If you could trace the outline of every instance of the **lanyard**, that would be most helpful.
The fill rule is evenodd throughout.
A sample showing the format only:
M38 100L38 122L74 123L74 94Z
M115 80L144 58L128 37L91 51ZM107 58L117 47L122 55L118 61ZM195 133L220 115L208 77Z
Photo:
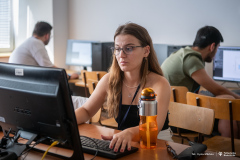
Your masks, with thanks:
M122 130L120 129L122 125L122 123L123 125L125 121L129 112L131 106L137 94L139 89L140 89L140 83L135 93L130 105L129 105L128 109L123 118L121 122L118 126L118 130ZM120 103L119 106L120 104L119 108L121 108L122 104L122 93L120 99Z

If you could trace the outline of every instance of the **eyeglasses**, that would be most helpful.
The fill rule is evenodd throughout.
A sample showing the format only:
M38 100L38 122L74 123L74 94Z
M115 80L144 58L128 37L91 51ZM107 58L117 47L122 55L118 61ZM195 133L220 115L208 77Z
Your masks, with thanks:
M168 151L173 157L173 159L177 159L178 157L175 150L166 142L166 146Z
M112 53L116 55L117 56L120 54L121 50L127 55L131 54L134 49L134 48L141 47L143 46L124 46L123 48L117 47L111 47Z

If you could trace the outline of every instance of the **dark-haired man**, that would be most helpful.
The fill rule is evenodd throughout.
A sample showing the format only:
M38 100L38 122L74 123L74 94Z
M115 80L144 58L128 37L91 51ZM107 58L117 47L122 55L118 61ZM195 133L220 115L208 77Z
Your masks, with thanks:
M199 29L192 47L188 47L182 48L176 52L172 53L163 63L161 67L163 71L164 75L168 80L171 86L186 86L189 91L197 93L201 85L202 86L216 96L225 98L230 97L240 99L240 96L230 91L222 86L218 84L210 77L208 75L204 68L205 62L211 62L216 53L219 46L220 46L220 42L223 42L223 38L219 30L214 27L210 26L206 26ZM220 120L218 128L220 133L224 136L230 137L230 133L228 129L229 123L227 120ZM237 127L237 123L235 121L235 126ZM237 128L234 130L237 132Z
M41 21L36 23L32 34L32 37L29 38L24 42L17 48L14 50L9 59L9 63L22 64L37 66L52 67L56 67L50 60L46 49L45 46L49 43L51 34L52 27L49 23ZM78 78L78 74L74 73L70 76L68 78L74 79Z

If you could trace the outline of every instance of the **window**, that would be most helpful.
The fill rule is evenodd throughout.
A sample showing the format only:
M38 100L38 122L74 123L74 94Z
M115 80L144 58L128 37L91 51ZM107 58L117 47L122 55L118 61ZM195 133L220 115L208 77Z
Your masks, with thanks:
M11 52L13 49L13 28L12 11L12 0L0 0L0 52Z

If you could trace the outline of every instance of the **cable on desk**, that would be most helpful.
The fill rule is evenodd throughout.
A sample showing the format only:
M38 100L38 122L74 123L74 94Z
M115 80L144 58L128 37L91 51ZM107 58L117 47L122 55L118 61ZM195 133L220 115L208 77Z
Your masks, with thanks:
M41 160L43 160L48 152L50 148L58 144L59 142L58 141L54 141L48 148L45 152Z
M238 87L240 87L239 84L239 82L237 82Z
M22 160L24 160L27 156L30 150L36 146L38 144L47 139L47 137L43 137L41 138L33 144L32 145L32 146L22 153L21 156L25 154L26 154L23 158Z
M92 139L88 137L84 136L80 136L80 137L84 137L90 140L96 144L97 148L97 150L93 158L89 160L93 160L97 155L99 148L98 144Z

